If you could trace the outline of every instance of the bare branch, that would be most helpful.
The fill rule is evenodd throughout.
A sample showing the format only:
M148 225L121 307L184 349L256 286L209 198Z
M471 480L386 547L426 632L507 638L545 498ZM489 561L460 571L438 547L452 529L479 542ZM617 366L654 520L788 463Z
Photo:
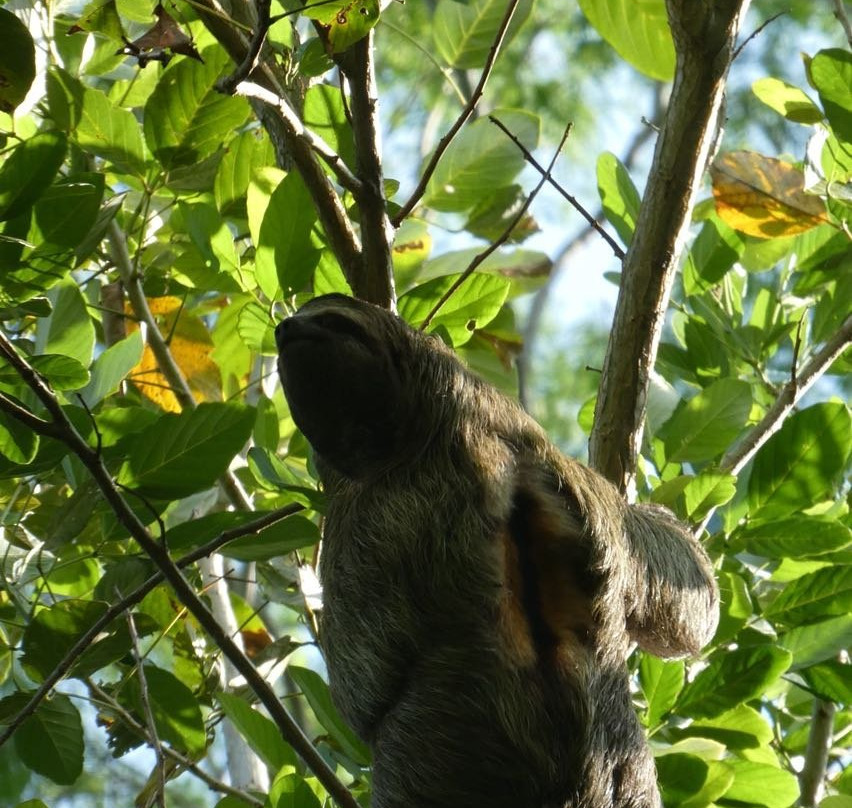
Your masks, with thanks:
M667 0L667 9L676 49L676 74L666 118L659 137L636 228L624 262L619 295L602 374L590 444L590 464L625 492L632 493L638 450L641 443L650 373L653 367L672 284L711 147L716 138L728 68L748 0L711 0L698 6L687 0Z
M509 0L506 11L493 41L479 80L469 100L453 124L437 145L416 187L408 200L392 219L393 226L398 227L411 212L424 194L429 181L444 153L460 129L471 116L481 97L518 4L520 0Z
M434 317L441 308L457 290L489 256L508 240L515 228L523 218L533 201L544 185L550 179L550 174L571 131L573 125L569 123L565 130L549 165L543 172L540 180L529 195L520 209L498 238L484 250L475 256L466 269L446 291L437 302L420 325L421 330L426 329Z
M530 163L542 176L546 176L548 183L579 212L593 230L599 234L608 244L618 260L624 260L625 254L620 246L603 228L597 218L589 213L575 197L570 194L557 182L547 172L515 135L495 116L489 114L488 119L502 130L512 141L522 153L526 161Z

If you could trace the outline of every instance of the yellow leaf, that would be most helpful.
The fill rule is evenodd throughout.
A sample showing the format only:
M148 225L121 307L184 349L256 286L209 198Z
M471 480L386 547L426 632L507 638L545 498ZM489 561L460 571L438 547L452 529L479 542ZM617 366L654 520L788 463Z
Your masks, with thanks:
M728 153L718 158L710 170L717 213L724 222L739 232L765 239L798 234L828 221L823 201L818 197L804 192L804 173L789 163L752 152L738 151Z
M180 298L169 296L148 299L150 310L154 315L160 330L167 342L171 355L181 371L197 401L221 400L221 380L218 368L210 357L213 346L208 330L202 320L182 309ZM168 381L161 371L150 345L146 343L140 363L131 371L129 378L145 397L167 411L177 412L182 409ZM128 331L139 328L131 319Z

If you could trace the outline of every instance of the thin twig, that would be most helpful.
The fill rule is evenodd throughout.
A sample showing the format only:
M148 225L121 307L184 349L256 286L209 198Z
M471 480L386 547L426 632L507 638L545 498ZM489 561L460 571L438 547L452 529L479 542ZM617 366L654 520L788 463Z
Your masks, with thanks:
M506 11L493 41L479 80L470 98L454 123L438 143L415 189L407 201L392 219L393 226L398 227L411 212L422 197L431 178L442 156L460 129L471 116L481 97L518 4L520 0L509 0Z
M157 572L123 598L108 608L71 647L30 698L26 705L8 722L6 728L0 736L0 747L11 738L18 727L33 714L41 703L68 672L77 660L109 624L127 610L143 600L146 595L165 580L162 572ZM303 509L301 505L294 503L272 512L244 525L224 531L217 537L174 562L177 567L181 569L218 550L226 544L238 538L258 532Z
M270 17L271 0L256 0L256 6L257 20L256 27L243 60L231 74L221 79L217 85L217 89L221 92L228 95L234 94L237 85L245 79L255 68L271 24Z
M571 131L573 124L569 123L564 131L561 139L547 169L543 171L541 178L527 198L521 208L498 238L484 250L476 255L464 271L440 298L421 324L420 329L425 330L439 310L484 261L508 240L515 228L521 221L535 198L549 178L550 174Z
M207 773L195 763L169 746L162 746L163 753L184 769L206 784L212 790L226 795L230 795L247 804L259 808L264 805L263 801L251 794L240 790L218 780ZM144 727L136 721L132 715L120 705L117 701L91 680L87 678L86 683L88 688L103 708L113 713L121 722L138 736L150 744L150 741Z
M575 197L570 194L557 182L552 178L517 137L495 116L489 114L488 119L504 132L521 151L526 161L530 163L541 175L545 176L550 185L577 210L593 230L597 232L608 244L617 258L623 260L625 253L618 243L607 233L593 215L589 213Z
M777 19L789 13L789 10L782 10L766 20L760 25L747 37L743 41L735 50L732 57L732 61L736 60L750 41L758 36L766 28Z
M152 746L155 754L155 763L157 782L156 801L159 808L166 808L165 801L165 788L166 782L165 761L162 744L157 731L150 700L141 654L139 648L139 639L132 613L126 613L129 634L131 639L131 648L136 666L136 671L139 682L140 699L149 737L149 742Z

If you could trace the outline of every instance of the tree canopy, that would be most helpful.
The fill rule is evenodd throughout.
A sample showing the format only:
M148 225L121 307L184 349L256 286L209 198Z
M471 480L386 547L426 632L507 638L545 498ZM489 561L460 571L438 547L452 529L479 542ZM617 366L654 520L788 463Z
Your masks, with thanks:
M852 159L852 28L842 4L756 2L664 0L536 0L273 0L93 1L85 5L18 1L0 6L0 783L0 803L33 806L86 804L351 807L370 803L369 752L335 712L315 642L321 599L314 576L324 503L307 442L295 429L276 378L273 328L311 295L343 291L385 306L450 344L471 367L506 392L523 395L569 399L595 466L630 496L666 505L693 526L715 561L723 601L720 628L701 659L665 662L638 651L632 659L637 709L652 741L666 808L815 805L852 808L848 740L852 722L852 534L849 515ZM605 273L619 290L605 355L587 338L578 356L546 338L540 315L545 300L557 310L554 277L570 275L574 295ZM604 106L615 90L638 99L621 155L600 150L618 113ZM607 267L577 266L576 247L593 239L609 258ZM520 352L535 339L549 367Z

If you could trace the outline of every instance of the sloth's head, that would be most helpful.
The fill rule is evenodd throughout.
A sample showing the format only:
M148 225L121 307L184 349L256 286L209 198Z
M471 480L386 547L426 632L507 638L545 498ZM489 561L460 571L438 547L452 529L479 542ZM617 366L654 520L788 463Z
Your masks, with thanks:
M415 331L396 316L376 306L338 294L330 294L313 299L277 326L275 333L279 357L278 368L285 395L295 422L323 461L348 478L357 479L390 469L420 455L436 428L435 396L447 398L442 386L449 387L457 363L448 352L435 346L435 341Z

